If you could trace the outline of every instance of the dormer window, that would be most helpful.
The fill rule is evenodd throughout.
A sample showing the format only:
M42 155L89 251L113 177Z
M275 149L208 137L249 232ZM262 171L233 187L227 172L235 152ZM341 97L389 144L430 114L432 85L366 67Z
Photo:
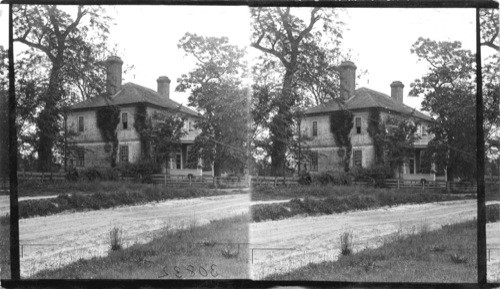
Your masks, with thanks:
M361 117L357 117L355 118L356 134L361 134Z
M128 129L128 116L127 112L123 112L122 115L122 127L124 130Z

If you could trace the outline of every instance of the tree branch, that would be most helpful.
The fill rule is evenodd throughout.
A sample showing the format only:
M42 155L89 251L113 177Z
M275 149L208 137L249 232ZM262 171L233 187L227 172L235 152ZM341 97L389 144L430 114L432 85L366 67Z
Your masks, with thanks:
M315 15L317 11L319 11L320 8L316 7L311 11L311 17L310 22L307 28L302 31L297 38L296 41L298 43L311 31L314 25L319 19L320 18L315 16Z
M275 56L280 59L280 61L286 66L284 67L288 67L289 63L280 53L275 50L264 47L260 45L261 40L262 40L265 35L265 31L254 44L253 42L251 45L251 46L266 53L271 54Z
M83 6L81 5L79 6L78 7L78 11L76 20L70 25L68 27L63 34L63 38L65 39L70 32L76 28L83 16L87 14L87 12L86 10L82 10Z

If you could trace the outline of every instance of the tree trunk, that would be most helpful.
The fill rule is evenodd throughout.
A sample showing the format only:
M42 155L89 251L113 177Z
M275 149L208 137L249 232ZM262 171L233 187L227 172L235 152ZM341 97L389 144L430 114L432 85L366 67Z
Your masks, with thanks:
M291 130L291 127L293 123L293 119L291 109L295 103L295 98L292 93L293 75L294 73L292 69L287 69L284 78L282 92L278 107L278 112L273 118L270 128L272 144L271 153L271 162L272 174L275 176L283 176L286 160L286 152L288 148L290 138L293 134Z
M51 70L48 88L44 97L45 106L43 108L37 120L38 134L39 137L38 142L38 167L41 172L52 170L52 150L59 132L59 124L58 124L60 113L57 105L61 100L62 93L60 87L61 82L60 79L60 74L63 60L62 56L56 59Z

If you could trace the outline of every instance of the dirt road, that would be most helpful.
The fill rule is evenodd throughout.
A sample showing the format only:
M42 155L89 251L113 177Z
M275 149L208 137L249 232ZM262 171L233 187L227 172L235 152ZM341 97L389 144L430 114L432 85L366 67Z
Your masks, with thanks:
M406 234L413 231L417 231L423 226L429 229L437 229L446 224L459 222L471 219L476 216L476 199L459 201L414 205L406 205L390 208L382 208L373 210L349 212L341 214L313 217L306 217L259 223L251 223L250 228L250 238L254 252L254 256L252 268L252 278L259 279L273 273L286 272L305 265L310 262L320 262L326 260L336 260L339 252L339 237L342 232L351 231L354 236L354 250L357 251L367 247L376 247L382 244L384 239L400 230Z
M144 243L150 241L163 228L177 229L207 223L211 220L224 218L248 212L251 203L249 194L228 195L179 200L173 200L157 203L95 211L61 214L50 216L25 219L20 219L20 242L22 246L21 275L25 277L45 268L59 267L82 258L87 258L106 255L109 247L109 231L115 226L122 228L126 246L135 243Z

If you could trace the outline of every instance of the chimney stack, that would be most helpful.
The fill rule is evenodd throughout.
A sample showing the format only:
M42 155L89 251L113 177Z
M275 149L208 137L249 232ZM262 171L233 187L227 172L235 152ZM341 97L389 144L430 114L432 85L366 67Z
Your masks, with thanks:
M170 83L171 82L170 79L166 76L160 76L157 80L157 91L161 96L167 98L165 99L169 99Z
M402 82L400 81L393 81L390 86L391 88L391 98L401 103L403 103L403 90L404 86Z
M110 56L106 61L107 72L106 91L111 95L115 94L121 89L122 81L122 66L123 62L120 57L114 56Z
M340 95L343 100L348 100L353 94L354 96L355 89L356 67L354 63L350 61L343 61L340 66Z

